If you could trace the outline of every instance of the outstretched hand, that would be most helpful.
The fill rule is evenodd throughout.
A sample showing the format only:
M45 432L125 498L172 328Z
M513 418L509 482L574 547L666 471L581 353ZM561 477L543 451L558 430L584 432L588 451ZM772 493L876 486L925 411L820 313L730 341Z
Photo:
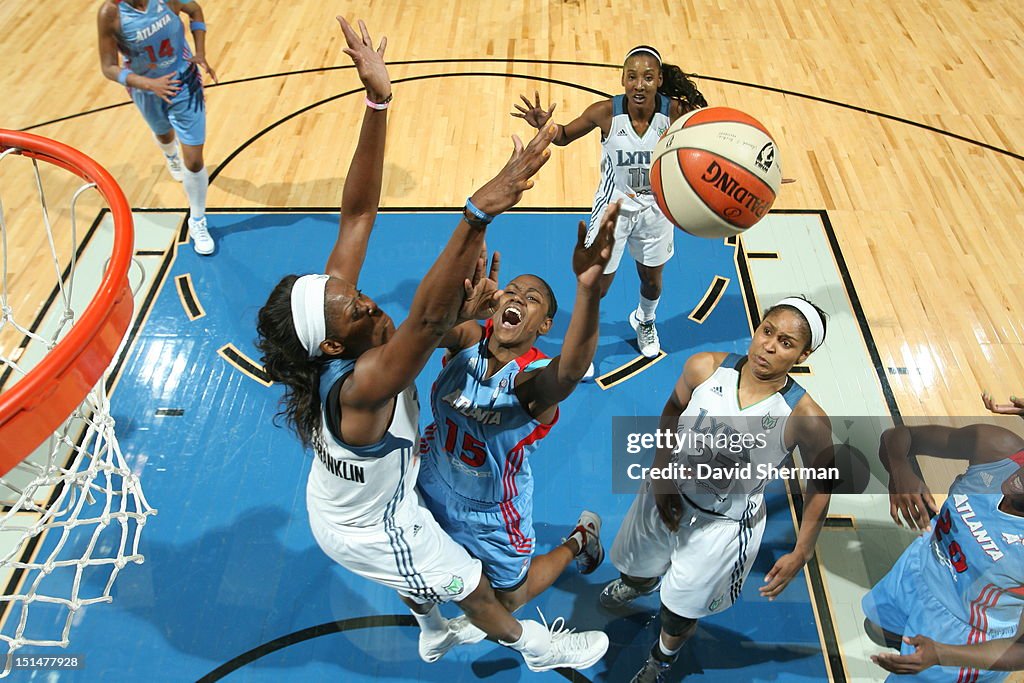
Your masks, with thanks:
M524 192L533 187L534 183L531 179L547 161L550 157L549 145L554 137L557 126L551 125L541 129L525 148L518 136L512 135L514 149L512 155L500 172L472 195L471 200L475 206L485 213L495 216L516 205L521 199Z
M500 267L500 252L495 252L492 257L490 270L488 276L484 277L487 260L486 245L481 251L472 280L468 279L464 282L465 293L463 303L458 316L459 323L474 320L480 320L490 318L496 311L501 297L505 292L498 287L498 282Z
M368 98L375 102L384 102L391 94L391 81L384 60L384 54L387 44L387 37L382 37L378 47L374 49L372 39L365 24L362 20L357 21L361 34L356 33L353 27L342 16L337 17L348 46L342 50L352 58L361 81L366 89Z
M983 392L982 397L983 403L988 410L996 414L1009 415L1016 415L1024 418L1024 398L1013 396L1010 397L1010 403L997 404L989 392Z
M577 242L573 255L573 269L576 274L578 284L587 287L594 287L599 286L605 268L610 260L615 240L614 235L621 204L620 200L608 205L604 213L593 241L590 245L586 247L587 224L583 221L579 221Z
M872 661L883 669L895 674L911 675L940 664L935 641L924 636L917 635L913 637L904 637L903 642L914 647L915 651L909 654L884 653L870 657Z
M765 577L765 583L759 590L760 595L772 601L784 590L806 563L804 558L795 552L791 552L780 557Z
M938 513L939 507L925 482L907 466L903 467L894 467L890 474L889 487L890 495L890 515L895 523L902 527L901 515L909 528L925 531L930 530L932 517Z
M545 110L541 104L538 91L535 91L535 103L531 103L529 99L524 95L520 95L521 99L526 106L525 108L517 104L513 105L519 113L512 112L511 116L523 119L532 127L539 130L551 119L556 104L552 103L549 109Z
M211 67L204 55L197 54L192 57L185 60L204 70L214 83L218 83L218 79L215 70Z

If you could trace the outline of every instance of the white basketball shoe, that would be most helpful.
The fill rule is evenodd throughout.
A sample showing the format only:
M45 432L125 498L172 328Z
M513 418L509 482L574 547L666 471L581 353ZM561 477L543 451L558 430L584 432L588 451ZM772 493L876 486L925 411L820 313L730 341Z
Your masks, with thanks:
M188 218L188 231L193 243L194 252L201 255L208 255L213 253L215 248L215 243L208 230L206 216L196 219Z
M520 622L523 628L522 647L516 647L521 653L528 668L535 673L559 668L584 669L591 667L605 655L609 645L608 635L600 631L591 631L576 633L571 629L564 629L564 619L560 616L549 627L541 613L544 626L534 621L524 620Z
M660 353L661 349L659 336L653 320L645 322L639 320L634 309L630 314L628 319L630 325L637 335L637 343L641 354L647 358L654 358Z
M443 631L420 631L418 650L421 659L428 663L436 662L454 647L464 644L473 644L481 641L486 637L486 633L473 625L464 614L447 621L447 629Z

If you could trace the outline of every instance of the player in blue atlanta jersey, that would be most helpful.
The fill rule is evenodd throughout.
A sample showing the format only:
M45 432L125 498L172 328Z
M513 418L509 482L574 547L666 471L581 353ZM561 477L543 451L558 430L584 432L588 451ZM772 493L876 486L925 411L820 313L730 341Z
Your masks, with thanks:
M419 468L419 408L415 380L440 341L458 320L494 307L497 301L480 264L487 224L478 214L497 215L514 206L534 183L530 178L547 162L553 128L543 130L525 147L514 137L514 152L504 168L470 197L464 217L417 288L406 320L398 327L358 286L380 197L391 81L383 59L386 39L376 48L363 22L358 33L339 16L351 58L366 89L366 107L355 153L344 185L338 236L322 274L288 275L279 282L258 314L258 343L268 375L285 387L282 414L315 455L307 482L306 501L312 535L325 554L351 572L397 591L420 625L419 654L432 663L457 644L477 642L487 634L521 653L531 671L592 666L608 649L608 637L600 631L576 633L560 628L558 618L548 628L535 621L515 619L496 599L478 561L446 534L417 499L415 485ZM470 618L444 619L437 604L454 601Z
M189 231L196 252L205 255L213 253L215 246L207 227L205 215L208 178L203 156L206 133L206 113L200 66L216 81L216 74L206 59L206 27L202 8L193 0L105 0L99 9L98 26L101 69L105 77L127 87L133 100L151 129L164 155L172 177L183 183L190 208ZM195 46L194 55L189 47L179 13L187 14Z
M907 548L890 571L862 600L868 634L901 652L875 655L871 660L891 673L888 682L907 681L990 683L1004 680L1008 672L1024 668L1024 439L1009 430L994 425L978 424L957 429L940 425L900 426L887 430L881 438L880 458L890 475L890 513L896 523L926 532ZM915 467L918 454L969 461L966 471L955 479L943 504L938 506ZM1009 412L1013 406L994 406L986 394L986 403L993 412Z
M528 457L558 419L558 403L569 396L584 376L596 350L602 273L612 253L619 204L608 206L591 246L585 246L586 224L580 221L572 265L577 277L576 301L560 355L548 361L534 346L539 336L549 331L558 304L547 282L535 275L520 275L506 284L497 308L484 326L471 321L454 328L440 343L448 352L446 363L433 387L430 397L434 423L424 432L423 463L419 485L424 501L444 529L484 564L484 571L506 608L514 610L548 588L576 557L582 573L590 573L603 561L599 516L585 510L568 540L545 555L534 558L535 542L532 520L533 479Z
M601 135L601 181L595 195L590 228L594 230L605 206L611 201L622 200L622 207L615 236L616 246L601 282L602 294L607 293L626 247L634 259L640 281L639 305L627 317L637 336L638 349L646 357L656 357L661 349L654 316L662 291L663 269L672 255L675 228L659 209L651 192L649 173L651 154L658 140L673 122L685 113L707 105L705 98L679 67L663 62L656 48L643 45L630 50L624 61L621 78L624 93L592 104L571 122L561 126L553 144L565 146L599 128ZM514 105L519 112L511 114L538 129L551 120L555 105L546 110L541 105L539 93L535 93L535 102L521 95L525 107Z

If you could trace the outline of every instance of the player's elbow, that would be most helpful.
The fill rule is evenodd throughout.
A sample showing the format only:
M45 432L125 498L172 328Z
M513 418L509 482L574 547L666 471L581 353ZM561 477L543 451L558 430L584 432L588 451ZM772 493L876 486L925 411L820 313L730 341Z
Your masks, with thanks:
M441 338L449 331L453 328L457 320L457 313L446 310L439 310L428 310L416 318L417 325L423 333L433 337Z

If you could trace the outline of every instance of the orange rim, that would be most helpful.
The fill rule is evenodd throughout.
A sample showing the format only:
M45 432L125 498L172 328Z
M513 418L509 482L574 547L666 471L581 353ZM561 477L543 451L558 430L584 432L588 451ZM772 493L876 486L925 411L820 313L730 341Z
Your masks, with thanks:
M133 222L130 205L113 177L93 159L66 145L37 135L0 129L0 153L15 147L18 154L58 166L96 185L109 207L114 221L114 236L111 258L95 295L66 335L44 358L10 389L0 394L0 475L5 474L45 441L70 415L103 376L127 331L133 312L133 299L128 280L134 240Z

